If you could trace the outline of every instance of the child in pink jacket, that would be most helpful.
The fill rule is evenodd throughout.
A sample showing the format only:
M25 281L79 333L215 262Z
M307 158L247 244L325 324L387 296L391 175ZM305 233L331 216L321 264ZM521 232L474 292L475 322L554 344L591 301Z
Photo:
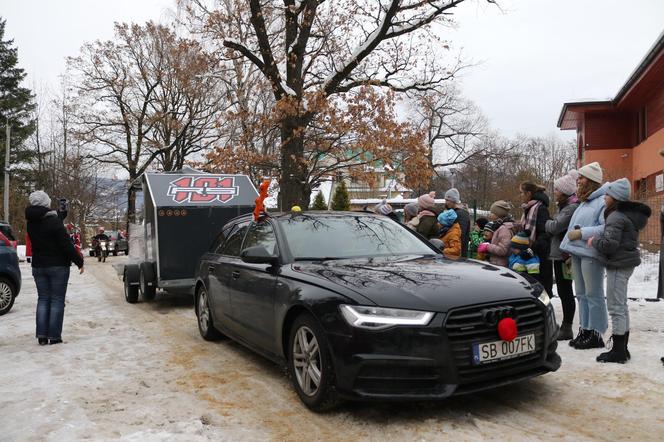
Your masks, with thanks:
M508 260L511 253L511 241L513 234L513 220L509 212L511 208L510 203L500 200L493 203L490 209L489 219L495 224L499 225L492 237L490 242L481 243L478 247L478 253L488 253L490 263L495 265L507 267L509 264Z

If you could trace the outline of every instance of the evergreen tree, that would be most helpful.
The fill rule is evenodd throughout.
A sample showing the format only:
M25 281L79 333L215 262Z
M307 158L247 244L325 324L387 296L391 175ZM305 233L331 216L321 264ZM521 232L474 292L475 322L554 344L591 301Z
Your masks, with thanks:
M324 195L323 197L322 191L319 191L315 198L313 205L312 210L327 210L327 205L325 202Z
M25 148L24 143L29 136L33 133L36 127L32 114L35 108L34 97L29 89L20 86L27 74L21 68L17 67L18 61L18 51L13 46L13 40L4 40L6 20L0 19L0 130L0 160L4 166L5 145L6 139L5 130L8 119L11 127L11 162L13 166L25 166L25 163L31 161L35 153Z
M32 174L30 164L36 157L35 151L27 148L25 142L35 130L36 123L33 117L33 112L35 108L34 97L31 90L20 86L27 75L22 68L18 68L18 50L13 45L13 40L4 40L6 21L0 17L0 167L4 168L6 145L6 126L8 121L11 129L10 155L11 171L11 177L10 184L12 192L27 193L26 185L31 179ZM10 203L10 214L20 209L18 213L22 213L23 207L13 207ZM14 214L11 221L18 220ZM2 177L0 183L3 183Z
M348 192L344 181L341 181L337 187L334 196L332 200L332 209L339 211L345 211L350 210L350 200Z

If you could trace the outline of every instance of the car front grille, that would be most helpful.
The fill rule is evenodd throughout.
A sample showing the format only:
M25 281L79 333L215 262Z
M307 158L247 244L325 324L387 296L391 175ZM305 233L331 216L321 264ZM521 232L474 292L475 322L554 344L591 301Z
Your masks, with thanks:
M507 377L536 368L540 364L543 357L545 342L545 311L536 300L523 299L523 300L508 301L453 310L449 313L444 325L451 347L452 355L459 379L461 385L486 382L492 379L498 379ZM473 364L473 343L479 343L500 340L496 327L485 324L482 318L481 310L490 307L513 307L516 311L516 321L519 335L533 333L535 337L536 352L500 361L486 363L479 365Z
M439 388L440 378L439 374L434 367L413 366L405 365L385 365L381 364L376 366L370 365L365 365L359 372L355 382L354 388L365 393L378 394L406 394L429 393Z

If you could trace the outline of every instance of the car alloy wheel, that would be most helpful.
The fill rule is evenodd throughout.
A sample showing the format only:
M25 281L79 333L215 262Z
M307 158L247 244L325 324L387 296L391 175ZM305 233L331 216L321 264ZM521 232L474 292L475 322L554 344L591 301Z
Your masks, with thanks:
M321 359L320 350L317 339L311 330L307 326L302 326L296 331L293 353L293 364L296 378L299 385L302 390L307 396L311 396L315 395L319 388L321 379Z
M294 387L303 403L312 410L318 412L326 411L335 407L339 401L335 383L335 375L328 343L322 328L316 319L308 313L303 313L295 319L290 328L288 351L288 359L289 369Z
M213 321L209 305L208 294L204 287L200 287L196 300L196 313L198 320L198 325L200 334L205 340L212 341L219 340L223 335L213 327Z
M198 318L200 327L202 332L207 332L209 325L209 310L207 300L207 294L203 289L199 295L198 306Z
M15 296L13 288L10 283L0 278L0 315L7 313L13 305Z

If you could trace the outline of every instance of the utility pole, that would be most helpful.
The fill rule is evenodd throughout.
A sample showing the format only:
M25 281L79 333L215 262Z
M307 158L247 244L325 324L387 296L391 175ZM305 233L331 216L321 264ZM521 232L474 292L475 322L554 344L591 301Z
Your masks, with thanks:
M6 149L5 156L4 179L4 212L5 222L9 223L9 184L10 146L10 130L9 119L7 116L6 135Z

